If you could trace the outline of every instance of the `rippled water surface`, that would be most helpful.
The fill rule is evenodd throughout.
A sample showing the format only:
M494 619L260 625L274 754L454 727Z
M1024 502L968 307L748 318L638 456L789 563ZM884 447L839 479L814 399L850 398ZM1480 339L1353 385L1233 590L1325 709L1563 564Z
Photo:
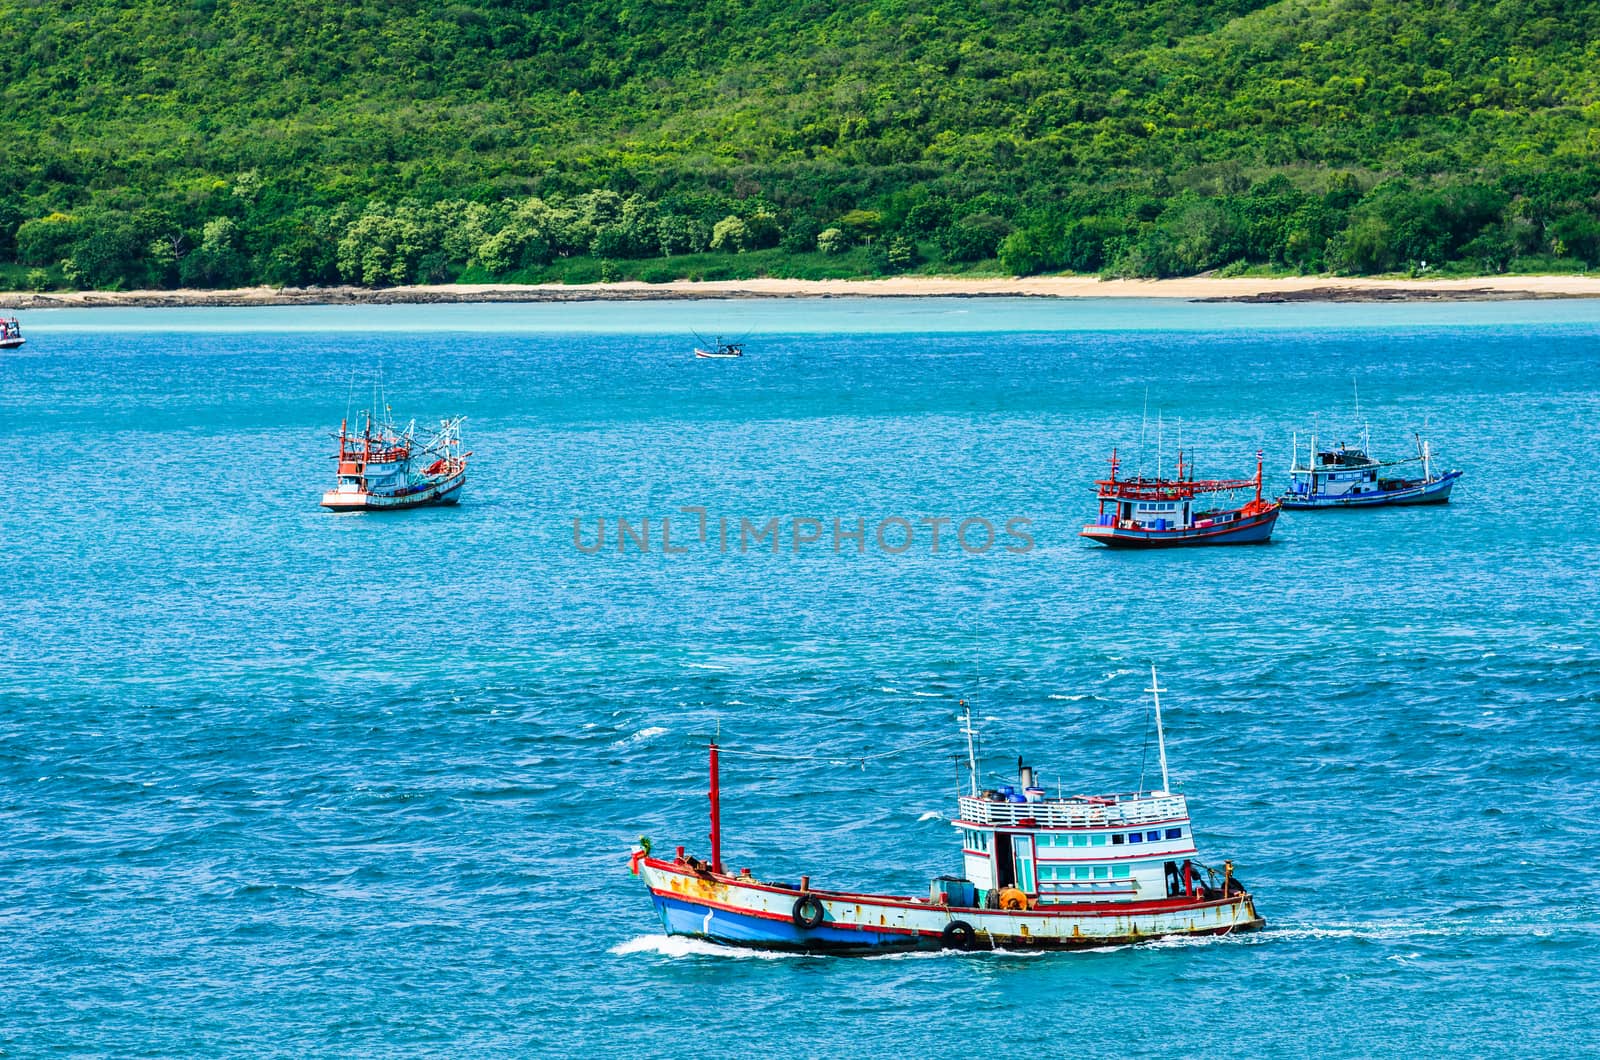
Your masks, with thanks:
M839 300L658 305L33 313L24 351L0 356L4 608L0 618L0 1053L383 1055L682 1054L881 1056L1573 1055L1600 1049L1600 742L1595 429L1600 420L1600 305L1310 306ZM1146 667L1161 667L1174 783L1190 797L1203 858L1232 857L1271 926L1253 936L1057 956L750 957L663 936L626 858L637 835L705 852L705 738L780 757L730 759L723 772L726 860L769 878L915 893L960 863L951 831L959 696L975 702L991 774L1025 755L1068 790L1132 789L1146 767ZM1467 470L1448 508L1285 515L1270 547L1154 555L1107 554L1076 539L1113 445L1133 467L1193 448L1203 475L1246 474L1259 447L1280 483L1295 430L1354 441L1353 374L1379 456L1404 456L1425 423L1442 461ZM385 517L328 515L316 506L352 377L382 364L397 415L467 414L474 465L462 507ZM1033 549L969 554L919 528L912 549L887 555L870 529L888 517L1026 519ZM694 362L692 330L749 335L743 362ZM779 519L780 547L737 550L738 519ZM653 522L650 552L616 550L616 518ZM831 548L833 518L868 523L866 554ZM793 548L795 518L819 520L823 541ZM726 554L715 543L720 516L736 527ZM686 553L661 553L661 518Z

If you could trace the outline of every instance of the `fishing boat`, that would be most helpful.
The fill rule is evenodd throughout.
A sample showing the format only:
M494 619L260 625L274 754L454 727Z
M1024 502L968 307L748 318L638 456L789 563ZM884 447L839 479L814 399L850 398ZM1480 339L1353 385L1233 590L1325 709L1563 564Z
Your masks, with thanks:
M1415 433L1416 456L1384 463L1371 456L1370 429L1361 415L1358 380L1351 377L1356 423L1360 424L1364 443L1358 448L1341 442L1330 448L1319 447L1315 430L1310 438L1305 463L1301 462L1297 433L1293 439L1289 489L1279 498L1284 508L1298 510L1438 504L1448 503L1455 482L1463 475L1461 470L1434 471L1431 444ZM1420 466L1421 476L1404 473Z
M1294 439L1290 487L1279 499L1284 508L1296 510L1438 504L1448 503L1453 486L1464 472L1455 469L1439 472L1434 469L1430 442L1416 436L1417 456L1383 463L1369 455L1368 447L1352 447L1341 443L1329 449L1319 448L1313 435L1303 464L1299 458L1298 437ZM1404 469L1420 469L1421 476L1404 474Z
M22 346L26 341L22 335L19 322L16 317L10 318L0 318L0 350L16 349Z
M370 413L363 413L364 422L360 432L348 430L344 420L337 436L339 445L336 487L324 493L321 506L336 511L389 511L459 503L463 491L470 452L463 451L461 437L462 416L444 420L426 441L418 442L414 420L401 430L388 420L379 420Z
M1161 767L1161 789L1097 796L1047 797L1036 770L1019 762L1016 783L981 789L970 707L964 721L971 789L958 797L958 815L952 822L961 846L962 874L932 877L927 896L888 895L815 887L807 875L796 883L761 880L748 868L728 872L722 861L718 745L710 745L710 859L692 856L680 845L672 857L655 857L644 837L631 857L631 871L643 880L666 933L753 949L864 954L911 950L1050 950L1137 943L1170 936L1228 935L1265 926L1229 861L1217 868L1200 865L1186 797L1171 790L1160 716L1160 689L1152 667L1152 693Z
M1099 510L1096 522L1082 529L1080 536L1112 548L1153 548L1198 545L1262 544L1268 542L1281 508L1280 503L1262 498L1262 454L1257 451L1258 465L1254 479L1196 480L1192 465L1187 467L1180 449L1176 478L1118 478L1119 461L1115 449L1112 454L1110 478L1096 481ZM1254 497L1242 506L1234 508L1213 498L1253 488Z
M710 348L697 346L694 351L696 358L705 359L724 359L741 358L743 355L744 343L724 342L719 335L715 343L709 344Z

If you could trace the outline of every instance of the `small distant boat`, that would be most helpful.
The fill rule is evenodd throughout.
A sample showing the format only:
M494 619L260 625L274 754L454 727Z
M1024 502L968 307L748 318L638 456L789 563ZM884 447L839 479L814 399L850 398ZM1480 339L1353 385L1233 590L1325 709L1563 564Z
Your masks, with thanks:
M371 413L363 413L365 423L359 433L347 430L346 422L340 423L337 486L323 494L321 506L337 511L389 511L459 503L464 486L469 453L462 450L461 429L465 416L443 420L428 441L417 443L414 422L398 431L390 421L377 421Z
M22 335L19 322L16 317L10 318L0 318L0 350L16 349L22 346L26 341Z
M1096 482L1099 510L1096 523L1085 527L1079 536L1112 548L1151 548L1202 545L1262 544L1268 542L1281 509L1280 503L1262 498L1262 455L1259 451L1257 471L1253 479L1217 480L1195 480L1191 465L1185 478L1184 457L1180 450L1177 478L1117 478L1119 459L1113 450L1110 478ZM1254 498L1238 508L1208 502L1209 496L1253 488Z
M695 347L695 358L706 359L727 359L743 357L744 343L724 342L719 336L711 348Z
M959 796L957 818L950 822L959 837L963 874L934 877L926 897L813 888L808 875L793 883L759 880L748 867L732 873L722 865L717 743L710 745L710 858L704 861L677 847L674 857L653 857L647 838L632 855L631 869L644 882L665 932L734 947L847 955L919 950L1055 950L1137 943L1172 936L1219 936L1259 929L1265 924L1229 861L1218 868L1201 866L1185 797L1170 790L1157 685L1152 680L1161 773L1161 789L1099 796L1047 797L1033 768L1018 762L1018 782L984 790L980 785L970 708L962 732L966 736L971 793Z
M1417 437L1417 456L1383 463L1370 456L1366 448L1351 447L1341 443L1330 449L1319 450L1313 435L1304 465L1299 460L1298 439L1294 444L1295 455L1290 470L1291 484L1280 500L1285 509L1304 510L1401 505L1447 504L1453 487L1464 472L1452 469L1438 474L1433 467L1431 447L1427 441ZM1421 477L1407 476L1391 469L1420 465Z

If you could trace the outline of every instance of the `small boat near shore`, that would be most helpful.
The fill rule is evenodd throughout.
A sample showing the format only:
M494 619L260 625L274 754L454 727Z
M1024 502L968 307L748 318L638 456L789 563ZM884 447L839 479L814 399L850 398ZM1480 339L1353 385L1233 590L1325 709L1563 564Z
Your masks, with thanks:
M1226 935L1264 927L1251 895L1225 861L1220 869L1200 865L1186 797L1171 790L1160 718L1160 689L1152 667L1152 687L1161 769L1161 789L1095 796L1047 797L1035 770L1019 761L1017 783L982 789L969 708L964 724L971 791L958 797L959 812L951 824L959 835L963 874L932 877L926 898L813 887L809 875L795 883L764 881L746 867L735 873L724 868L721 849L719 747L710 745L710 857L703 861L678 846L672 858L655 858L645 838L631 857L631 871L643 880L664 931L735 947L820 953L863 954L913 950L1053 950L1127 944L1174 936Z
M695 357L699 359L729 359L742 358L745 345L741 342L724 342L719 335L715 343L708 344L709 348L700 346L695 347Z
M428 440L418 443L414 421L401 431L388 421L379 421L370 413L363 413L364 423L360 433L348 430L344 421L337 435L339 445L336 487L323 494L321 506L336 511L390 511L458 503L464 490L469 452L463 451L461 436L462 417L443 420Z
M1258 450L1256 475L1253 479L1197 480L1179 452L1177 478L1118 478L1119 459L1113 450L1110 477L1096 482L1099 511L1096 522L1082 529L1080 536L1111 548L1153 548L1207 545L1267 544L1281 510L1280 503L1262 498L1262 455ZM1251 489L1255 496L1241 507L1232 507L1209 500L1215 495Z
M8 350L20 348L26 341L22 335L19 321L14 317L9 318L0 318L0 350Z

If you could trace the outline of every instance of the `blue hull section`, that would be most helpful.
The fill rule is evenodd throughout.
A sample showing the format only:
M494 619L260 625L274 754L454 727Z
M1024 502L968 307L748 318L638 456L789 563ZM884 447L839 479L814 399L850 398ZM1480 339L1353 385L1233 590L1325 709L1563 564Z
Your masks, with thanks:
M652 894L653 904L667 934L704 938L718 943L771 950L867 953L939 948L939 940L893 932L834 928L825 923L813 929L803 929L789 921L771 919L711 908L676 898Z
M1433 482L1423 485L1385 491L1377 491L1355 495L1312 495L1288 493L1279 499L1283 508L1293 510L1315 510L1413 505L1443 504L1448 502L1453 486L1463 473L1458 470L1449 472Z

